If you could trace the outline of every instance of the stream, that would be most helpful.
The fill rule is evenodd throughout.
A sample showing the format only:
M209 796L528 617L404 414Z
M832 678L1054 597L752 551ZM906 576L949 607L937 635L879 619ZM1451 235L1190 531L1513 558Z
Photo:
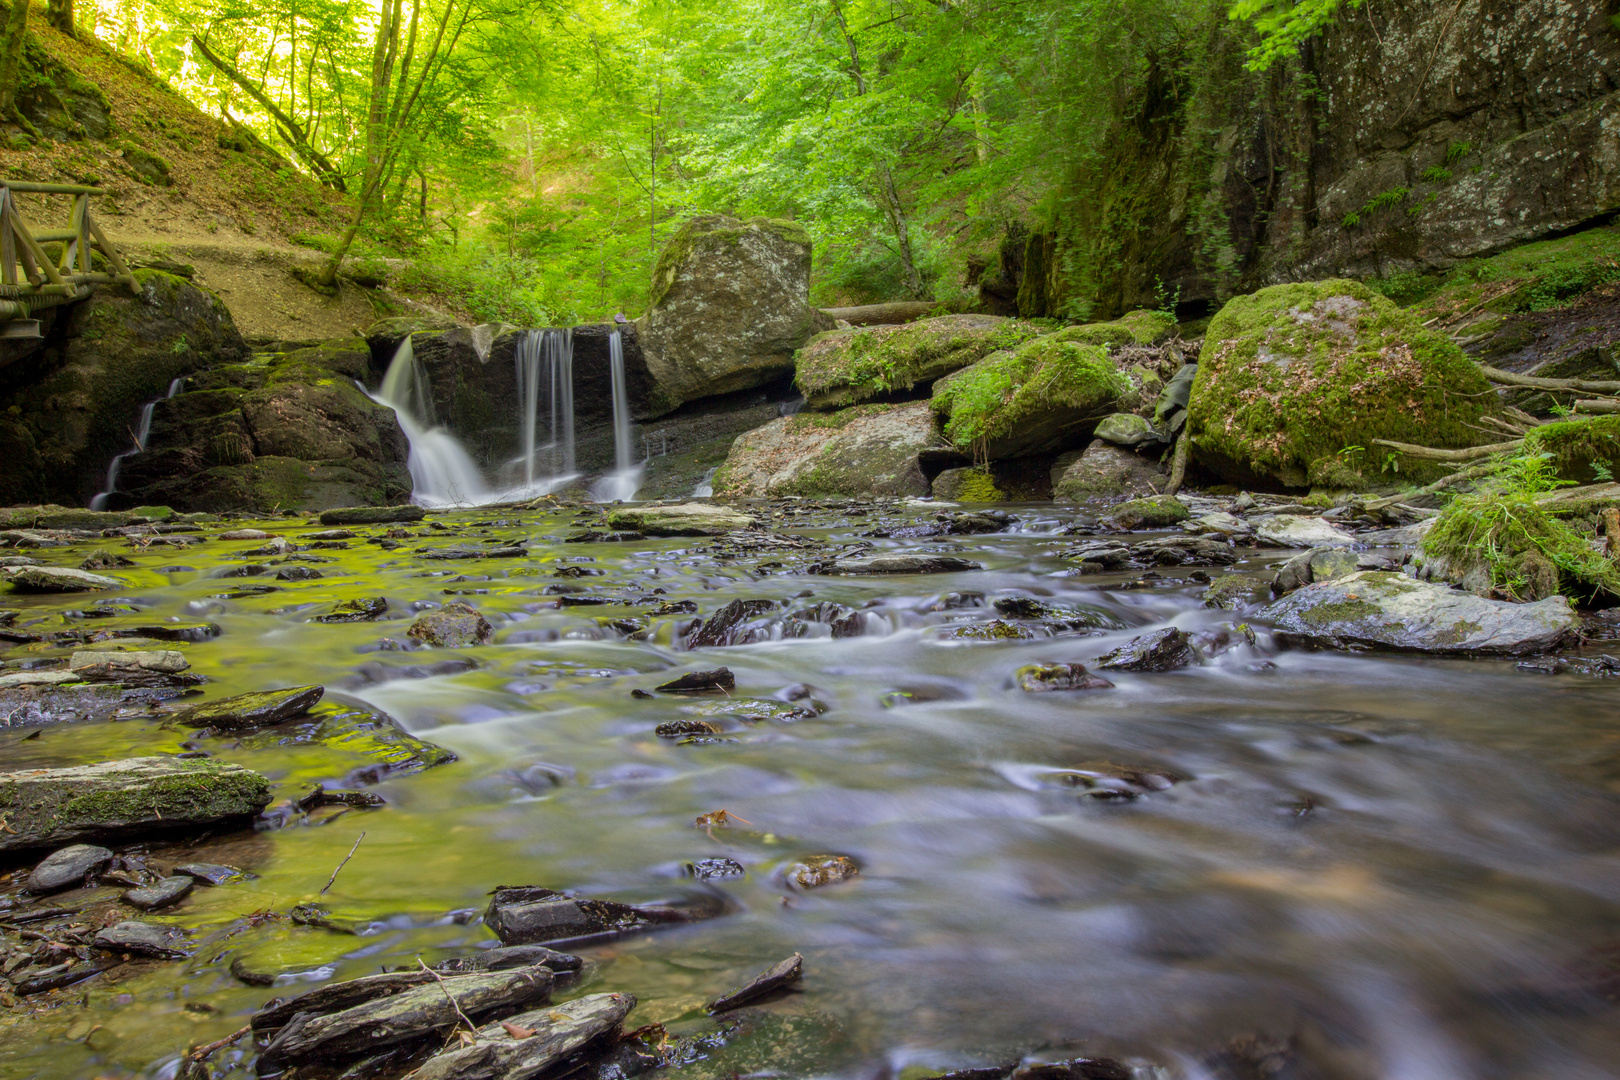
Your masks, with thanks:
M1113 689L1027 694L1011 678L1026 663L1086 661L1148 629L1216 630L1246 616L1200 606L1205 586L1181 568L1077 576L1064 558L1073 511L1011 504L1013 531L967 537L862 538L933 517L921 506L773 503L771 528L809 542L753 551L709 537L562 544L578 527L601 528L597 507L491 508L434 514L382 549L389 526L355 527L346 548L310 551L319 580L221 577L263 542L218 540L211 525L194 547L128 547L115 538L29 552L70 567L99 547L133 558L118 595L6 596L28 629L213 621L220 637L181 645L208 698L309 682L382 711L460 760L375 784L384 808L269 815L281 827L146 845L151 862L225 862L258 876L194 893L149 920L188 930L189 960L133 962L0 1015L0 1077L175 1076L181 1050L230 1035L265 1001L336 980L463 954L494 941L478 918L496 885L535 885L636 902L706 891L729 903L722 918L576 948L588 967L557 999L613 989L640 999L625 1027L661 1022L677 1035L716 1031L702 1004L795 951L806 959L800 992L762 1007L682 1076L913 1077L1038 1054L1115 1056L1148 1077L1610 1078L1620 1059L1620 736L1614 683L1584 675L1528 673L1511 662L1277 650L1263 631L1201 665L1166 673L1107 672ZM278 804L367 764L344 746L209 735L142 713L111 722L0 726L0 760L12 769L194 750L270 776ZM863 611L861 636L833 638L826 624L733 647L681 648L684 600L703 618L735 599L787 601L780 614L830 601ZM977 572L852 578L810 574L810 563L841 547L870 543L878 550L955 554L983 564ZM1000 642L956 635L998 617L988 602L1016 595L1087 610L1103 628ZM475 605L495 627L494 644L458 650L416 648L404 631L420 609L454 600ZM733 698L632 697L686 672L726 666L736 675ZM789 887L785 867L823 852L850 856L860 876L812 890ZM1131 794L1075 782L1099 761L1166 778ZM531 544L525 557L431 561L414 552L499 541ZM390 611L377 622L315 623L335 602L385 595ZM698 710L724 728L720 738L682 742L653 732ZM280 914L318 898L360 934L294 924ZM1242 548L1236 570L1264 584L1289 551ZM740 862L747 875L694 882L686 864L719 856ZM251 1075L246 1042L214 1056L215 1076ZM245 522L300 542L312 518ZM773 701L778 718L748 721L718 704ZM242 984L231 962L281 975L275 988ZM724 809L734 821L703 829L695 818ZM8 660L66 653L24 644ZM558 607L558 595L613 602ZM225 597L250 583L276 591Z

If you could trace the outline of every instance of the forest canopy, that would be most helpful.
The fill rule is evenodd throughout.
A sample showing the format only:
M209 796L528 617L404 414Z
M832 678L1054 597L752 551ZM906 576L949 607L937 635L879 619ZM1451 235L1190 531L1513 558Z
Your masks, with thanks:
M455 284L476 313L559 323L642 306L656 249L687 215L702 211L793 217L816 241L815 289L820 303L959 298L1003 235L1056 213L1067 179L1086 169L1152 69L1197 63L1199 38L1233 19L1254 24L1251 67L1264 68L1322 27L1340 0L828 0L80 0L75 27L151 70L205 111L247 128L309 176L354 200L347 227L305 240L336 257L406 255L416 270Z

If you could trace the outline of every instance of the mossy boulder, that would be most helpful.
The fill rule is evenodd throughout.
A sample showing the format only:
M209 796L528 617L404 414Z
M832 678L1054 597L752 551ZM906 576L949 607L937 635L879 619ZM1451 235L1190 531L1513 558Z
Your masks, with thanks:
M935 498L958 502L979 503L991 503L1005 501L1008 496L997 485L988 466L978 465L944 470L932 481L931 492Z
M935 383L931 404L948 442L959 451L990 460L1059 450L1088 441L1098 421L1115 411L1116 402L1136 389L1135 383L1117 369L1104 346L1075 344L1047 336L1032 340L1014 351L996 353Z
M690 219L669 242L654 266L649 309L637 323L640 342L659 394L659 411L668 411L690 400L766 385L792 374L794 353L817 331L832 328L831 320L810 305L808 295L811 254L810 236L797 223L764 218L742 219L712 213Z
M1620 476L1620 415L1605 415L1544 424L1533 429L1525 438L1525 453L1548 453L1552 455L1552 464L1562 479L1585 483Z
M0 445L11 451L0 462L0 503L51 502L84 505L102 487L111 458L131 448L131 434L145 402L163 398L172 380L192 374L209 365L239 361L247 351L227 309L217 296L187 281L149 268L135 271L135 295L123 287L101 286L90 298L67 309L60 335L42 350L5 368L0 379Z
M1368 485L1378 477L1378 438L1444 448L1468 447L1489 440L1476 430L1480 417L1499 408L1492 386L1448 336L1425 328L1417 318L1366 286L1345 279L1273 286L1228 302L1210 324L1192 391L1187 423L1197 463L1230 482L1299 488L1308 486L1313 463L1337 457L1358 462ZM1401 462L1402 477L1419 480L1434 468L1407 458Z
M908 324L845 329L819 334L796 353L795 382L812 409L836 409L873 400L882 400L931 383L994 352L1011 349L1037 336L1040 330L1030 324L994 316L966 314L922 319Z
M1188 519L1190 515L1189 508L1173 495L1157 495L1128 501L1117 506L1110 512L1110 518L1119 528L1127 530L1161 528L1177 524Z
M1136 310L1110 322L1086 324L1068 327L1052 335L1057 340L1074 343L1105 346L1132 345L1146 346L1160 343L1174 333L1177 324L1174 316L1166 312L1150 310Z
M953 456L941 439L927 402L895 406L865 405L833 413L803 413L779 419L738 437L713 482L717 496L923 496L929 494L928 465Z
M1062 455L1052 469L1053 498L1075 501L1104 497L1128 496L1134 498L1153 496L1168 480L1151 459L1126 448L1098 440L1092 442L1084 452Z

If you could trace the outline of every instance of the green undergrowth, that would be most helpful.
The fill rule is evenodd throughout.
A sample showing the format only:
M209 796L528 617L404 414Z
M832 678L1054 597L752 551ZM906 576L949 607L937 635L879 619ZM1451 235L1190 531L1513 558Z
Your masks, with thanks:
M984 457L985 446L1019 431L1036 415L1062 409L1082 411L1101 410L1132 387L1117 370L1103 346L1063 342L1050 335L1027 343L1014 352L995 354L938 382L930 404L942 421L944 435L957 449Z
M1607 415L1545 424L1534 429L1525 437L1525 453L1547 453L1553 469L1560 478L1577 483L1611 479L1620 472L1620 415Z
M1522 245L1490 258L1469 261L1447 273L1443 285L1416 308L1420 318L1455 317L1479 310L1508 314L1555 309L1573 304L1600 287L1620 281L1620 226L1606 226L1551 240Z

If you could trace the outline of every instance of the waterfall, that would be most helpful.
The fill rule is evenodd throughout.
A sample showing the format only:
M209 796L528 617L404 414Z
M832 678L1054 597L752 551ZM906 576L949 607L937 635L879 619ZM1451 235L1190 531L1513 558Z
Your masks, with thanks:
M573 395L572 329L558 330L529 330L517 346L514 355L521 413L520 444L525 489L536 485L536 462L538 450L545 449L549 460L549 476L540 478L548 490L576 473ZM544 388L549 418L548 441L543 447L538 444L537 431L542 388Z
M709 468L701 480L694 488L691 497L698 498L708 498L713 496L713 480L718 470L718 466Z
M144 404L141 410L137 424L133 449L117 455L110 461L103 490L92 497L89 508L98 511L105 510L110 495L116 491L117 480L124 460L145 450L150 434L150 430L155 408L159 400L171 399L178 394L184 383L184 376L172 380L163 399L155 399Z
M640 484L645 465L633 460L633 434L623 356L621 331L613 330L609 338L610 372L615 455L614 471L600 479L591 489L591 496L598 501L632 500Z
M399 345L374 400L393 409L410 445L408 464L413 484L413 502L426 506L478 505L496 499L463 445L446 429L434 424L431 394L425 373L415 355L409 335Z

